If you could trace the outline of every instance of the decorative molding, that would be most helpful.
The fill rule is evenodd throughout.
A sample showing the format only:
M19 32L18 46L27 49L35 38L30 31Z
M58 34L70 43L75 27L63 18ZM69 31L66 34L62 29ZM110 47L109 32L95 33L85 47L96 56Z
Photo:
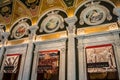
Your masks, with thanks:
M76 37L78 40L78 45L79 43L78 47L82 47L82 45L86 46L90 46L94 45L98 44L96 45L109 43L113 43L115 44L116 46L117 44L117 41L116 44L114 43L116 41L116 39L119 40L118 38L119 32L120 34L119 30L115 30L113 31L106 32L104 33L105 32L95 34L87 35L76 36ZM118 45L119 45L119 44L118 43Z
M36 47L35 49L35 53L39 51L40 50L44 50L57 49L59 50L65 47L66 47L66 39L64 38L65 39L53 40L49 41L39 42L35 43ZM52 46L51 47L51 45L52 45Z
M27 44L23 44L21 45L11 46L7 46L6 49L6 53L4 54L13 54L14 53L25 54L27 49Z
M26 22L26 21L23 20L19 22L18 23L14 29L13 30L11 36L12 39L13 37L18 39L19 38L23 37L24 35L28 35L27 28L28 30L29 26Z
M18 39L22 38L26 36L28 36L28 30L31 25L32 24L30 19L27 17L23 17L25 18L22 18L18 20L14 23L10 29L10 37L8 38L13 39Z
M110 35L113 35L113 33L120 33L120 30L113 30L109 31L101 32L89 34L81 35L76 36L77 39L79 39L87 37L98 36ZM104 34L105 35L103 35L103 34Z
M92 2L88 4L86 4L86 8L81 12L80 17L80 23L79 21L80 25L83 25L85 23L89 25L97 25L103 23L106 19L110 21L111 19L112 21L112 17L109 10L105 7L104 6L99 4L101 2Z
M41 32L45 31L47 33L51 33L56 31L60 28L63 29L64 27L64 21L62 16L57 13L60 11L50 11L52 12L48 13L46 18L42 21L41 26L42 26L39 31Z

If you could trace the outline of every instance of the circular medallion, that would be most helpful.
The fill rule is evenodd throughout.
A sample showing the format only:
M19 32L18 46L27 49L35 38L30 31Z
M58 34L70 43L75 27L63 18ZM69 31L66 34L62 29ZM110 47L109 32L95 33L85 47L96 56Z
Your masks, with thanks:
M88 8L84 9L80 16L81 18L82 16L81 21L83 21L87 24L90 25L97 25L103 23L105 20L107 15L107 11L105 7L99 5L95 6L87 7ZM84 20L82 20L82 19L83 19Z
M42 26L44 31L48 33L54 32L54 31L58 30L62 22L62 17L58 15L51 15L47 17L43 20L43 21L41 25Z
M22 38L25 34L26 36L28 24L26 23L21 23L17 25L13 30L13 37L16 38Z

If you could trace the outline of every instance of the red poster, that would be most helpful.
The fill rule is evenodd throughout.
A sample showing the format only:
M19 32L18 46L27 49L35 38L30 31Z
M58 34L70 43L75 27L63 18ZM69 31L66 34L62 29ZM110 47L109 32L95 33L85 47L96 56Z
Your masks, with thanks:
M6 57L4 65L4 73L16 73L18 70L18 66L20 55L21 54L8 54Z

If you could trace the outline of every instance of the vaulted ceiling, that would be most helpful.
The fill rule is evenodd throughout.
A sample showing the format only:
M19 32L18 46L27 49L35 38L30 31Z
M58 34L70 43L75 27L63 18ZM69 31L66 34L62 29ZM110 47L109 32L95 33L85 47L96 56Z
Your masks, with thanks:
M81 5L84 1L87 1L85 0L0 0L0 22L1 24L5 24L8 31L11 26L12 25L16 22L15 21L23 17L29 17L32 21L32 25L36 24L40 16L42 15L50 9L57 8L64 9L62 10L66 11L68 16L73 16L75 11L77 7ZM119 6L120 1L118 0L111 0L115 5Z

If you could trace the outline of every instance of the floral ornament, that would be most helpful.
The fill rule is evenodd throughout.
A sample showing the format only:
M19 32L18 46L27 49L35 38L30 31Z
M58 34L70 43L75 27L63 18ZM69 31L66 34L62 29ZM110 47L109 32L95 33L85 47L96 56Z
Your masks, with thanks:
M92 3L85 6L88 6L81 12L80 17L80 22L79 20L80 25L83 25L85 23L89 25L97 25L103 23L106 19L110 21L112 18L111 14L110 16L110 11L105 7L101 5L99 5L99 2L94 2L96 3Z
M13 38L13 37L17 39L21 38L26 35L28 35L28 30L27 30L29 26L29 24L28 23L24 21L22 21L18 22L18 23L14 28L12 32L11 38Z
M53 12L47 14L47 16L42 22L41 27L39 31L41 32L46 31L44 32L49 33L54 32L60 28L61 29L65 28L64 27L63 22L64 22L62 16L61 16L57 14L58 12L57 11L55 12L51 11Z

